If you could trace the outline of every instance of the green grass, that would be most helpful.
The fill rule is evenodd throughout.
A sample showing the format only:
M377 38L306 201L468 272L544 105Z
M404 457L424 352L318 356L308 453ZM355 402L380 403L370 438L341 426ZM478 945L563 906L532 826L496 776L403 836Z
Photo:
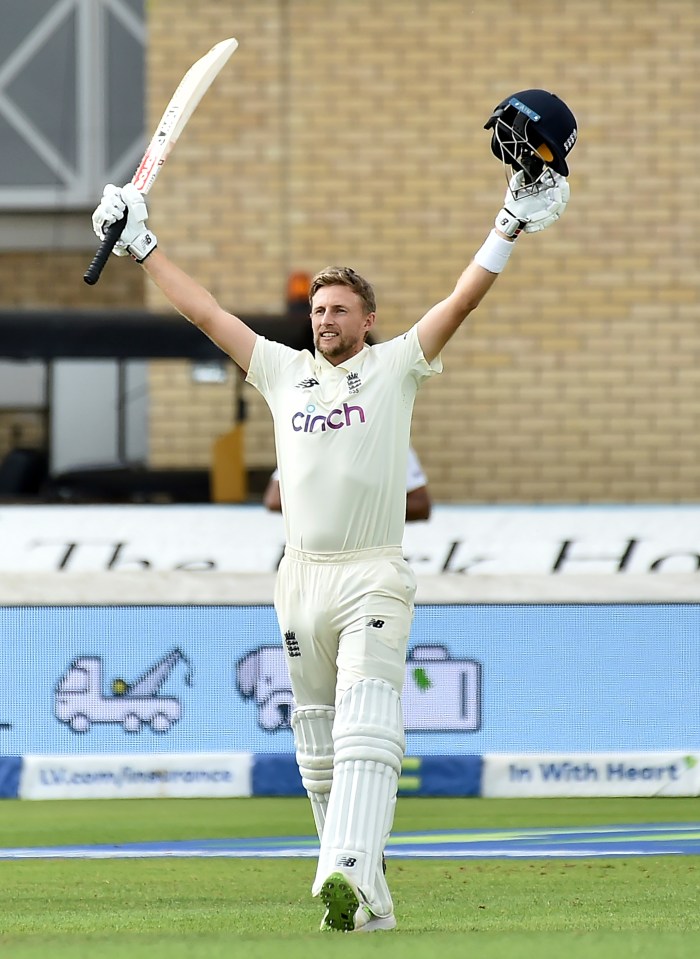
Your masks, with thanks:
M696 959L700 952L700 858L668 856L615 859L539 860L389 860L390 880L396 903L398 931L370 936L321 935L317 930L322 909L309 893L316 863L312 859L262 860L210 859L40 860L0 861L0 956L21 959L96 959L197 959L242 956L287 959L366 956L501 959L614 959L637 957ZM31 803L16 801L0 802L0 846L147 841L248 836L311 834L311 816L305 799L244 799L240 800L134 800ZM609 823L694 822L700 819L698 799L488 800L428 800L400 799L394 830L579 826Z

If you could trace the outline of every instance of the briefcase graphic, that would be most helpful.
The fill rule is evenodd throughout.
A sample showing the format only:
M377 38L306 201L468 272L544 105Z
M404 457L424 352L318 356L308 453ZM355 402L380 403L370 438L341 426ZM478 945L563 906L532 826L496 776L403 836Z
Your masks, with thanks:
M470 659L451 659L447 647L442 645L416 645L410 652L406 666L406 679L402 696L405 729L410 732L476 732L481 726L481 663ZM284 651L281 647L265 645L251 650L236 663L236 687L243 697L252 701L258 711L258 725L270 733L289 727L294 704Z
M477 732L481 725L481 663L471 659L451 659L447 647L440 645L417 645L409 652L406 665L406 677L402 697L405 730L409 732L453 732L457 731Z

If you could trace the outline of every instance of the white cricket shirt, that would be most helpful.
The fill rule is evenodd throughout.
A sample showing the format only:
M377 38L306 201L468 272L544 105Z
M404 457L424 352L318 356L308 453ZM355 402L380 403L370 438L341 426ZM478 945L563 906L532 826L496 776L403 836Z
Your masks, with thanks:
M406 333L389 341L369 346L336 368L318 353L298 351L258 336L246 379L264 396L274 419L277 463L281 474L281 498L288 546L310 552L339 552L387 546L401 546L405 521L406 480L411 418L417 389L428 377L443 370L440 356L429 364L422 353L415 325Z
M427 478L417 454L411 445L409 446L406 479L406 492L410 493L424 486L427 486ZM271 481L279 482L279 470L276 466L270 477Z

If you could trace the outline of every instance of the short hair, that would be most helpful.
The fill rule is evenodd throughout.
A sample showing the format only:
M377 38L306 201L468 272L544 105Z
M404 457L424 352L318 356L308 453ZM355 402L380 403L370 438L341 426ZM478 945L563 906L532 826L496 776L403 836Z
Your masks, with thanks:
M376 312L376 300L373 288L364 278L348 267L337 267L331 266L319 271L312 279L309 292L309 303L312 304L313 298L318 290L324 287L339 285L349 288L361 298L367 314Z

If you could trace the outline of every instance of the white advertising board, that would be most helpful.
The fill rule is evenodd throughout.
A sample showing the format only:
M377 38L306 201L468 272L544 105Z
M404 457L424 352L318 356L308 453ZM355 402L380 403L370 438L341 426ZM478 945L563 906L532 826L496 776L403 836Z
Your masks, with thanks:
M185 754L142 754L34 755L24 756L18 796L23 799L86 799L232 797L251 796L251 778L252 758L251 754L221 753Z
M517 797L670 796L696 796L700 794L700 757L697 753L674 752L647 752L635 753L621 753L539 754L484 755L482 771L482 796L488 797L512 798Z
M406 558L419 576L495 577L528 575L566 577L580 576L697 575L700 584L700 506L620 506L435 506L430 521L407 524L403 545ZM148 505L85 506L57 505L0 507L0 573L170 572L262 574L275 572L283 549L284 533L282 518L256 505L211 505L196 506Z

